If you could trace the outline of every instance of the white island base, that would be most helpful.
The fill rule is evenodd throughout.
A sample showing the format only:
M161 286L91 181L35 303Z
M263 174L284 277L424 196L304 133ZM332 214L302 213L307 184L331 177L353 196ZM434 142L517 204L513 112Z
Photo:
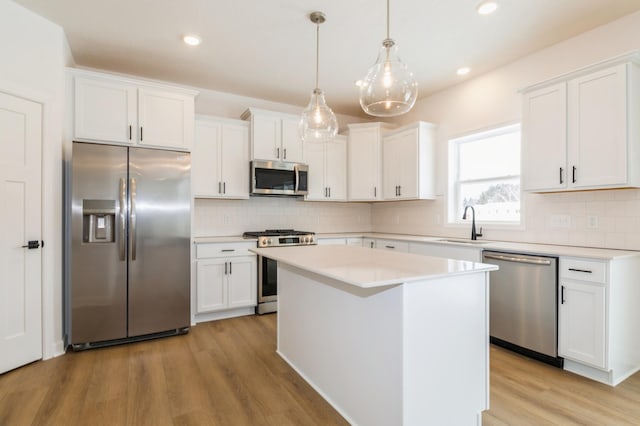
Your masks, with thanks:
M310 250L303 255L284 249L260 249L258 254L278 259L278 353L348 421L355 425L481 425L481 412L489 407L488 271L496 268L490 265L350 247L332 247L316 248L304 247L297 250ZM338 257L338 265L330 266L331 255ZM400 273L394 265L407 266ZM360 280L362 274L376 278ZM405 275L400 281L389 277Z

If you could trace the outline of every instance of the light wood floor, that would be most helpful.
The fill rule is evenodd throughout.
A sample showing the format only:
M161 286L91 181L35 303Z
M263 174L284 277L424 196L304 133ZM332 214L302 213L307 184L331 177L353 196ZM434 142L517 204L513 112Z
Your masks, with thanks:
M0 425L233 425L345 425L345 421L289 367L275 353L276 315L264 315L198 324L187 335L69 354L44 362L37 362L0 376ZM640 373L615 388L599 384L508 352L499 348L491 347L491 409L483 415L484 425L605 425L640 424Z

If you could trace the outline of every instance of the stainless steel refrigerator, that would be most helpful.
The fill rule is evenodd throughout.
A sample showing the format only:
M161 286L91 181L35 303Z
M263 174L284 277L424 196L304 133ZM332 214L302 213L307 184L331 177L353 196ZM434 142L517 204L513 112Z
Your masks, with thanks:
M71 237L67 291L67 342L79 349L186 332L190 324L190 153L119 146L74 142L70 173L71 215L69 224Z

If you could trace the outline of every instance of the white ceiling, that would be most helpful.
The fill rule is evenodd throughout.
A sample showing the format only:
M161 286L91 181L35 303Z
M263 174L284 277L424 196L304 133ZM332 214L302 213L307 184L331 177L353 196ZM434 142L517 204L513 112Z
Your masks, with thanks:
M77 65L140 76L301 106L306 105L315 83L315 25L308 20L308 13L318 9L327 15L327 20L320 28L320 87L325 91L328 104L339 114L361 115L355 81L363 77L367 69L375 60L386 30L386 0L14 0L29 9L63 26ZM479 0L391 0L391 37L397 42L400 56L419 80L419 97L423 97L560 41L640 9L640 0L501 0L499 10L491 16L480 16L474 11ZM184 45L180 38L187 33L195 33L202 37L202 44L195 48ZM473 71L466 77L456 77L455 72L459 66L470 66Z

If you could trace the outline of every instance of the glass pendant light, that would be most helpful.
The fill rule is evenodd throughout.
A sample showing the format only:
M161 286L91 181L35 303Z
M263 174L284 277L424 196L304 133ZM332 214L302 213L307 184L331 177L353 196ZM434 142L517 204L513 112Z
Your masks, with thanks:
M304 141L319 141L333 138L337 133L338 127L337 120L333 112L326 103L323 91L318 86L319 60L319 26L327 20L324 13L315 11L309 15L309 19L316 24L316 81L315 88L312 93L310 101L308 105L303 111L299 126L301 136Z
M407 67L398 57L396 44L389 36L389 0L387 0L387 38L383 40L381 49L375 64L370 67L360 86L360 104L365 113L379 117L392 117L404 114L411 110L416 101L418 89L417 82Z

